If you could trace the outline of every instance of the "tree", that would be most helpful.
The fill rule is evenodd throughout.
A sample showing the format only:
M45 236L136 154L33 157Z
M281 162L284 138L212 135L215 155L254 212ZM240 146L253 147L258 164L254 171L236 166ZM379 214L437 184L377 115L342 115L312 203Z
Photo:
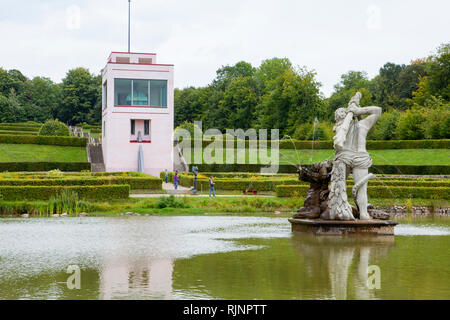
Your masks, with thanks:
M260 67L255 70L254 77L257 85L262 94L266 93L271 90L275 89L276 79L284 74L288 70L292 68L291 62L286 58L274 58L265 60L261 63Z
M415 108L407 110L400 115L397 131L397 135L399 139L404 140L417 140L424 139L424 134L423 123L425 122L426 118L422 108Z
M341 81L334 86L334 93L327 100L327 115L330 120L334 120L334 112L339 108L343 107L347 107L349 101L359 90L362 94L361 105L370 105L372 101L372 96L369 89L371 84L367 77L367 73L362 71L349 71L348 73L341 75Z
M216 78L211 85L213 89L224 91L228 85L236 79L240 77L250 77L254 75L255 69L250 63L244 61L240 61L233 66L223 66L216 71Z
M219 103L219 110L225 116L221 118L221 121L220 129L223 130L229 128L240 128L246 130L252 127L252 124L254 120L254 116L255 108L259 101L259 96L257 93L256 84L253 78L247 76L245 77L240 77L234 80L227 88L224 93L223 99Z
M42 122L50 118L56 118L58 112L58 108L61 103L61 87L53 82L51 79L43 77L34 77L31 81L27 81L25 84L24 90L20 98L26 109L30 110L34 110L35 114L33 120L42 121Z
M76 68L78 69L73 69L68 72L62 82L62 102L58 112L58 116L61 120L70 124L82 123L83 122L92 123L94 116L96 107L98 108L101 98L98 80L96 77L90 74L89 70L82 68Z
M282 135L292 135L298 126L306 122L311 121L316 117L320 118L323 114L324 105L319 95L319 90L320 84L315 79L315 73L304 69L300 69L294 70L290 69L285 72L282 77L277 77L275 88L263 96L260 104L257 108L257 127L262 128L276 128L280 130Z

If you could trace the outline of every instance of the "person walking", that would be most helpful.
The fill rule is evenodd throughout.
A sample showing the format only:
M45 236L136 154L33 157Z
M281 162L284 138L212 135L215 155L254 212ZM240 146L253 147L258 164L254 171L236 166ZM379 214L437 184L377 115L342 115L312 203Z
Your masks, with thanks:
M209 181L209 197L211 197L211 193L212 191L214 198L215 196L215 190L214 186L215 184L212 176L210 176Z
M173 180L174 178L174 187L176 191L178 186L179 180L178 173L177 169L175 173Z
M165 183L168 183L169 174L167 169L165 169Z

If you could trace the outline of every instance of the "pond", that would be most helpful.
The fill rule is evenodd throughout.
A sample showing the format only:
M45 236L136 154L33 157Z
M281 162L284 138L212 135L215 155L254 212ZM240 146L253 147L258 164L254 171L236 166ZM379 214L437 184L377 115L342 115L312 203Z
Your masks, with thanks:
M173 217L71 218L27 219L10 218L0 220L0 299L450 299L450 226L447 219L397 225L395 238L352 238L317 237L290 233L290 225L285 218L215 216L177 216ZM68 289L67 281L73 271L67 273L69 265L79 267L80 289ZM369 268L379 267L379 289L368 286Z

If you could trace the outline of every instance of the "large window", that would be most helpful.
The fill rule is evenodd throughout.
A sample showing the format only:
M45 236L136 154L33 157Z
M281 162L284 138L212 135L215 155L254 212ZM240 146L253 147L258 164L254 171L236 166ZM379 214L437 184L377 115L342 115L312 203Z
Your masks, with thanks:
M115 105L120 106L156 106L167 107L167 80L143 80L121 79L115 79L114 90L115 88Z
M153 106L167 106L167 81L165 80L151 80L150 83L150 105Z

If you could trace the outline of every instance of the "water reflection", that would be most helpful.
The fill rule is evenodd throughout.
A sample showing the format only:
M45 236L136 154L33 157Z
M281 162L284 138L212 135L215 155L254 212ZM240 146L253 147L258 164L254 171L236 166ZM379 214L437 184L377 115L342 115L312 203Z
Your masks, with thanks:
M303 234L294 234L292 238L292 244L298 254L305 263L305 270L311 278L316 279L320 284L322 293L322 298L343 300L346 299L371 299L375 298L375 290L371 289L367 286L369 265L375 264L381 258L386 256L391 248L395 246L395 242L394 237L350 237L318 236Z
M155 217L126 219L116 218L60 219L0 219L0 299L257 299L450 299L450 261L448 254L450 231L448 224L414 225L399 225L396 237L344 238L319 237L291 233L287 219L250 217ZM69 265L78 265L81 270L81 290L68 290L66 283L69 274L65 272ZM381 272L381 290L376 290L366 287L369 265L379 265Z
M139 261L130 261L118 259L112 259L105 262L101 267L100 290L100 299L138 299L147 298L163 300L172 299L172 283L173 259L143 259Z

